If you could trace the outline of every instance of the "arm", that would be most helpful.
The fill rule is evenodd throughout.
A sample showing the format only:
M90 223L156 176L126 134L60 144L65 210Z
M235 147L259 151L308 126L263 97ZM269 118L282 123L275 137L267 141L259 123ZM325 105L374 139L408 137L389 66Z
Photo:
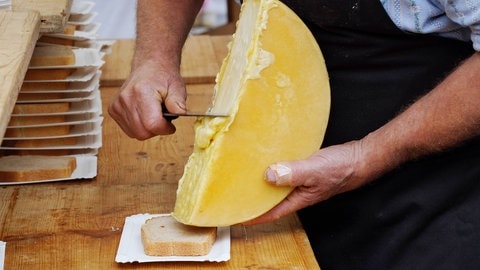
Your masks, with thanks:
M388 123L360 140L325 148L318 151L307 160L277 163L270 166L266 173L266 180L275 185L288 185L296 187L292 193L282 202L266 214L245 224L248 225L272 221L280 217L305 207L327 199L337 194L358 188L407 161L451 148L465 141L480 135L480 85L478 81L480 74L480 53L478 52L469 58L432 91L420 99Z
M413 104L405 111L381 128L366 137L360 141L363 154L372 162L377 165L377 169L372 171L368 168L372 165L364 161L360 168L364 173L360 174L359 178L373 178L397 166L406 161L412 160L429 154L436 153L449 149L480 135L480 87L478 80L480 73L480 51L469 58L432 91ZM381 153L381 156L377 156L376 152ZM390 162L379 161L383 159Z
M173 1L139 0L137 6L137 33L135 54L132 63L132 72L112 101L108 110L110 114L128 136L143 140L157 135L174 133L175 129L171 122L164 119L162 115L162 102L170 112L181 112L185 111L186 92L184 83L180 75L180 65L182 48L198 12L203 4L203 0L177 0Z

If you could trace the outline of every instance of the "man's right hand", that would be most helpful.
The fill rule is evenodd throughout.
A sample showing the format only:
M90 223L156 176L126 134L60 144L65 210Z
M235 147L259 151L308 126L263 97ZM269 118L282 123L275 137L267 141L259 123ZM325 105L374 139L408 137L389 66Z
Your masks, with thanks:
M180 113L185 112L186 92L184 83L178 71L173 72L159 69L157 63L146 61L135 68L112 101L108 109L109 113L122 129L128 136L136 139L143 140L159 135L171 134L175 132L175 128L172 123L163 117L162 110L162 106L172 113Z

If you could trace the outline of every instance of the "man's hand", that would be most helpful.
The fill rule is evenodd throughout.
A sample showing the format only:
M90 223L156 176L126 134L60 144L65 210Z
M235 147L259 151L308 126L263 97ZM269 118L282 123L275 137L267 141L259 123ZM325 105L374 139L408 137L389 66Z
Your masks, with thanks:
M327 199L337 194L354 188L360 183L366 180L357 178L357 171L361 165L358 152L361 151L361 143L357 141L350 143L328 147L318 151L309 158L305 160L287 162L283 162L272 164L266 171L265 176L266 180L273 185L282 186L291 186L296 188L288 195L288 197L265 214L253 220L243 223L246 225L251 225L273 221L281 217L306 207Z
M178 72L171 72L159 70L157 65L152 62L145 62L134 70L112 101L109 107L108 112L129 137L145 140L154 136L170 134L175 132L175 128L172 123L164 118L162 112L162 104L166 107L169 112L178 113L185 112L185 106L186 92L184 83Z

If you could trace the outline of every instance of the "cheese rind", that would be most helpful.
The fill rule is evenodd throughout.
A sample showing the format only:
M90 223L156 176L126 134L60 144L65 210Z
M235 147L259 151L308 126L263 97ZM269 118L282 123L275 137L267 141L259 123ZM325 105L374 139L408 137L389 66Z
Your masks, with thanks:
M327 73L322 54L318 45L306 26L287 6L276 0L245 0L242 7L235 35L217 78L216 91L211 111L215 113L227 113L231 116L227 118L199 118L194 126L196 134L194 151L190 156L179 184L173 216L182 223L198 226L226 226L250 220L268 211L282 200L292 191L292 187L279 187L268 184L264 179L264 172L270 164L284 160L305 159L317 150L321 145L327 124L330 106L330 90Z

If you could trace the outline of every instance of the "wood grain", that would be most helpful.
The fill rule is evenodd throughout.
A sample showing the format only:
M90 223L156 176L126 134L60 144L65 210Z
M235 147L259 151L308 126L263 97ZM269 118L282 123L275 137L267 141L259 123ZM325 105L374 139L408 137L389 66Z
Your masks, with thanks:
M181 68L181 74L187 84L193 84L214 83L219 69L228 50L226 45L231 39L230 35L213 36L205 35L196 35L188 38L183 49ZM128 77L131 70L131 62L135 48L135 40L124 39L122 40L117 40L112 47L112 53L105 57L106 62L102 69L101 85L106 86L121 86ZM121 53L122 57L115 57Z
M217 60L214 47L211 40L211 36L205 35L201 35L199 36L190 36L185 43L182 55L182 63L180 69L180 71L186 83L214 83L220 66Z
M40 33L60 33L64 31L65 25L70 15L70 12L73 0L12 0L12 11L39 11L41 18Z
M0 94L0 142L2 140L20 89L22 83L28 67L29 62L33 52L34 47L39 35L40 15L36 12L7 12L0 12L0 85L1 89Z

